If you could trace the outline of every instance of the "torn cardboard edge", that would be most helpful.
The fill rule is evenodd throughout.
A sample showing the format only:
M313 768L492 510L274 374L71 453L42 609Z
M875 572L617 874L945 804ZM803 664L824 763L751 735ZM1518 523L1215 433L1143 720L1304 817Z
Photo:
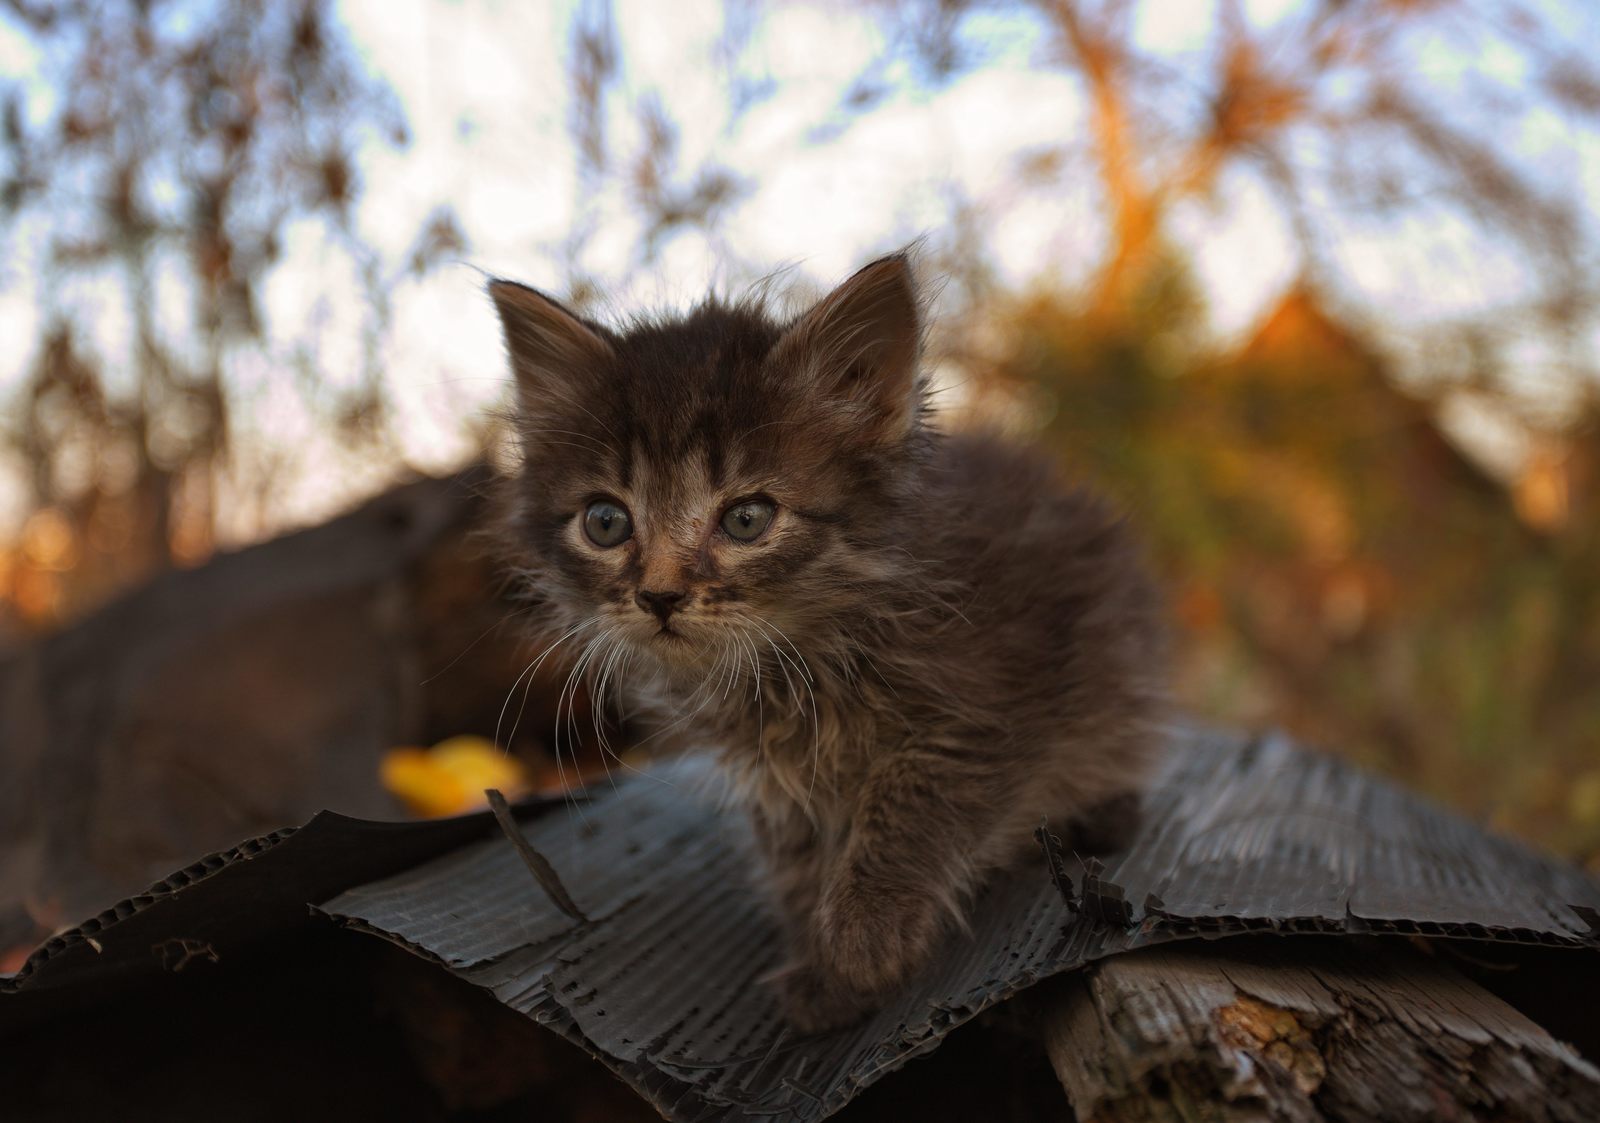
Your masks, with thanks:
M1110 929L1133 930L1174 939L1261 934L1290 935L1396 935L1584 950L1600 950L1600 912L1584 904L1568 903L1565 907L1592 927L1587 936L1564 936L1542 928L1365 917L1346 909L1343 919L1310 916L1252 917L1223 913L1212 915L1183 914L1168 910L1160 896L1147 892L1137 917L1121 886L1102 877L1106 865L1098 859L1071 854L1082 889L1078 889L1068 871L1066 851L1061 838L1042 826L1034 834L1043 851L1050 879L1073 915L1082 915Z
M15 974L0 975L0 995L17 992L27 987L45 966L79 945L88 945L99 955L105 950L97 937L115 926L177 894L207 880L233 864L264 854L297 832L302 827L286 827L244 841L226 849L214 852L152 884L142 893L123 899L76 925L57 932L42 942L27 958ZM327 812L323 812L304 826L310 825Z
M4 1032L6 1009L18 997L125 976L157 974L191 964L195 955L172 956L172 947L204 947L211 962L221 961L222 949L253 943L311 921L310 906L357 884L384 877L466 843L494 835L496 816L487 810L444 819L421 821L366 821L323 810L299 827L286 827L215 852L166 876L145 889L44 940L13 975L0 975L0 1032ZM507 813L525 819L539 814L560 799L537 798L520 802ZM142 938L150 928L148 943L130 948L135 932Z
M1106 867L1100 859L1092 856L1086 858L1074 852L1072 857L1082 889L1077 888L1067 867L1062 840L1046 823L1035 829L1035 838L1043 849L1048 877L1073 915L1082 915L1109 928L1126 929L1133 925L1133 911L1120 886L1101 877Z

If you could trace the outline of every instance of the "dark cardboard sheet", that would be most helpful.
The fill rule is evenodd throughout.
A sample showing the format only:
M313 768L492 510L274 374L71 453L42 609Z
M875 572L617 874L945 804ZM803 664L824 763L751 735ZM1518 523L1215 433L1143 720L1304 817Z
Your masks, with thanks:
M694 764L622 780L582 808L547 814L525 828L527 838L552 861L589 923L572 920L546 898L513 849L501 839L469 846L414 870L348 891L321 907L334 920L396 940L586 1047L674 1119L756 1117L819 1120L885 1073L935 1047L950 1029L1042 978L1107 955L1180 937L1256 932L1404 933L1600 950L1600 886L1580 872L1491 835L1389 784L1277 737L1251 739L1176 731L1170 767L1148 802L1144 827L1129 850L1099 869L1046 843L1061 875L1059 892L1042 858L993 886L974 906L972 938L952 937L936 967L861 1027L809 1040L789 1031L761 978L779 962L776 932L749 888L744 826L705 797Z
M0 975L0 1037L34 1021L107 999L128 987L205 965L229 965L258 953L279 939L316 922L308 906L352 886L408 868L471 841L500 835L491 815L483 813L425 823L366 821L324 811L303 826L286 828L207 856L47 941L33 952L16 975ZM529 806L522 813L537 813L538 806Z
M821 1119L887 1072L934 1048L952 1028L1044 977L1111 954L1176 938L1257 932L1406 933L1600 951L1600 885L1577 870L1486 832L1376 778L1276 737L1256 739L1178 730L1169 767L1149 799L1143 829L1125 854L1085 863L1045 835L1039 860L994 884L973 907L972 937L952 937L935 967L863 1025L826 1037L803 1039L787 1029L761 977L778 963L776 934L748 880L746 831L739 816L718 807L703 767L689 761L646 775L622 772L583 802L519 807L525 837L551 862L588 922L572 919L552 902L487 814L433 823L379 824L329 814L209 857L45 944L16 976L0 979L0 1039L137 982L158 986L169 973L222 969L271 952L274 938L314 923L312 913L398 943L584 1046L674 1119Z

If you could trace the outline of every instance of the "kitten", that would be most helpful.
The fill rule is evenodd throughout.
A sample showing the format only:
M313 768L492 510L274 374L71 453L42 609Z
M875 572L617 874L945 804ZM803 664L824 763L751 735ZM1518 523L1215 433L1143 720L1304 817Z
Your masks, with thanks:
M919 362L923 325L911 264L903 253L871 263L792 323L773 319L758 302L707 301L686 315L613 329L580 317L537 291L503 280L490 283L516 380L523 469L512 485L507 545L548 620L593 666L646 668L663 684L668 723L715 750L750 813L786 931L790 961L775 977L793 1024L813 1032L858 1020L924 963L988 874L1031 853L1033 829L1047 816L1060 824L1138 791L1154 758L1164 679L1158 600L1123 523L1097 498L1060 484L1046 460L989 437L940 433L931 426Z

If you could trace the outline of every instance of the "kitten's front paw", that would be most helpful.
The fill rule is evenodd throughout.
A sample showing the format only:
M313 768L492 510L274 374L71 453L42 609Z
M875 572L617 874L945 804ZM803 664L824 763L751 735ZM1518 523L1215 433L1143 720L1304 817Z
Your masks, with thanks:
M868 998L814 964L801 962L789 965L772 976L788 1020L804 1034L819 1033L842 1028L860 1021L875 1009L875 1004Z
M826 895L819 910L819 945L834 972L859 991L876 994L895 987L926 962L939 934L939 916L925 893L866 885L854 878Z

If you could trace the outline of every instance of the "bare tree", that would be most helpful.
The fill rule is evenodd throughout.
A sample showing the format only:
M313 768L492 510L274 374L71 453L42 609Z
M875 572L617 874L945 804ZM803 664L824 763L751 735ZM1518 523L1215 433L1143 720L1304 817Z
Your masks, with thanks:
M0 88L0 200L12 243L26 242L40 264L33 278L46 334L4 436L30 465L33 504L55 509L81 537L109 503L131 508L130 535L115 550L121 568L140 572L210 548L218 472L230 453L232 394L226 371L230 355L263 344L261 285L282 254L284 231L293 220L315 216L356 266L367 314L368 363L354 390L333 406L330 422L367 435L382 429L375 342L384 325L388 279L352 220L361 188L354 149L367 137L405 145L406 125L391 97L364 74L332 22L330 5L318 0L281 4L81 3L9 5L38 48L56 103L41 113L22 82ZM82 298L86 290L107 296L130 321L126 354L95 356L92 343L104 341L103 306ZM434 214L417 242L417 255L435 255L461 243L447 212Z
M1103 316L1117 316L1170 251L1165 232L1177 204L1216 198L1231 170L1249 169L1273 189L1299 243L1304 273L1326 288L1348 284L1335 251L1342 232L1358 225L1460 214L1482 236L1508 239L1524 253L1537 283L1524 304L1547 324L1565 327L1594 312L1595 239L1574 183L1552 182L1505 142L1534 111L1554 111L1581 125L1600 123L1600 74L1544 16L1515 0L1312 0L1268 27L1253 26L1238 0L1221 0L1214 11L1209 48L1178 60L1141 47L1134 20L1142 7L1131 0L1020 0L1011 4L966 0L888 0L879 9L936 74L952 73L982 58L982 44L962 37L975 16L998 9L1034 13L1046 46L1042 62L1080 76L1087 106L1087 136L1063 136L1056 152L1027 154L1031 166L1078 167L1081 153L1091 158L1108 217L1109 245L1092 286L1092 307ZM1445 93L1436 75L1416 61L1423 50L1461 62L1458 88ZM1470 61L1491 49L1510 53L1528 72L1506 80Z

